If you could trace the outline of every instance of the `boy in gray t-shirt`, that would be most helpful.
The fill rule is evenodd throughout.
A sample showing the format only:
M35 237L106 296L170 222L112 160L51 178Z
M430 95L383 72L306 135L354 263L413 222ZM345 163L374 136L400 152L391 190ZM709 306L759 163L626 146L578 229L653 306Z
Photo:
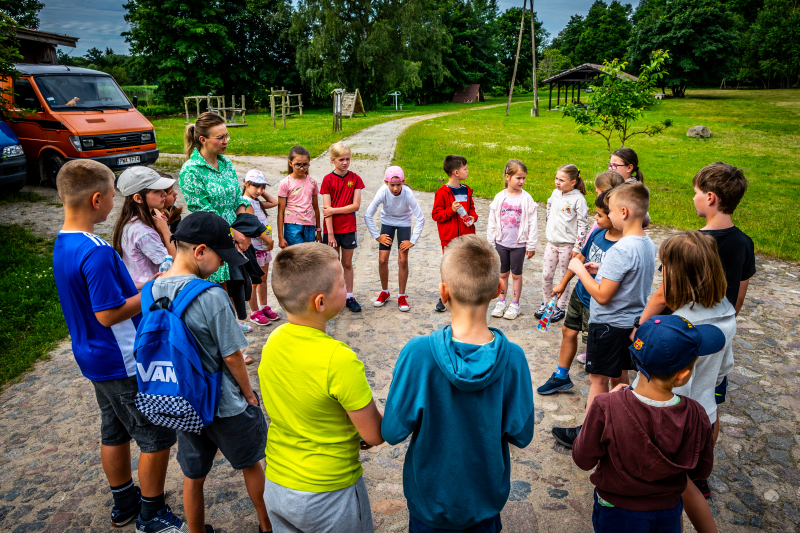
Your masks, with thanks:
M656 249L655 245L642 229L642 221L649 208L649 191L641 182L629 182L611 189L607 194L608 216L615 228L621 231L623 235L616 245L609 249L601 265L589 262L585 265L575 258L571 260L569 267L580 280L591 297L588 339L586 357L586 370L589 375L590 386L586 407L587 411L597 395L608 391L619 383L628 383L627 370L634 369L629 352L634 323L644 309L654 276ZM571 448L580 431L580 426L574 428L553 428L552 433L558 442Z

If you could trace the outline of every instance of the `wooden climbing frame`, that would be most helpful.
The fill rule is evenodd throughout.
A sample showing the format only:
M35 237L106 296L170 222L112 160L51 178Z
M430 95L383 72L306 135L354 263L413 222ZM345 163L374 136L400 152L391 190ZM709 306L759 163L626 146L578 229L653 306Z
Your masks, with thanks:
M291 109L297 109L301 118L303 115L302 93L291 94L282 87L280 90L270 89L270 105L273 129L276 129L276 118L279 107L283 128L286 128L286 116L296 115ZM297 97L297 103L294 105L290 104L293 97ZM281 101L278 103L278 98Z
M221 116L225 119L227 126L232 127L246 126L246 113L245 96L241 94L241 107L237 107L235 103L235 96L231 96L231 106L227 108L225 96L219 96L208 95L204 96L194 96L184 97L186 124L190 124L190 119L189 106L190 102L194 102L196 109L196 119L201 114L200 109L201 100L206 102L206 110L217 114ZM237 117L241 117L241 122L237 122ZM230 113L230 118L227 117Z

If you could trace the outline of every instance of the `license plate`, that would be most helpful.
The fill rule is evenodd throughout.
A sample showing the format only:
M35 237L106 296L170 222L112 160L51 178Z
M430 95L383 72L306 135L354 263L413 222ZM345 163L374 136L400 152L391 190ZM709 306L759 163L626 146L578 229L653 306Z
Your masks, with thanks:
M129 165L132 164L136 163L140 163L140 156L129 156L131 157L126 157L118 158L117 161L117 166Z

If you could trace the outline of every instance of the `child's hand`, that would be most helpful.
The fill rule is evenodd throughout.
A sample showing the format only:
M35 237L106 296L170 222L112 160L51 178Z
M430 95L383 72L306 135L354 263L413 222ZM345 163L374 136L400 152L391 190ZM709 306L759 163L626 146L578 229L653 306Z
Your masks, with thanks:
M399 246L399 251L406 251L413 247L414 245L411 241L407 240L405 241L401 241L400 245Z
M336 242L335 236L329 233L328 236L328 242L327 244L331 247L336 248L338 245L337 240Z
M584 268L584 264L580 260L576 258L572 258L569 263L568 268L571 271L576 274L582 270L588 270L588 268Z
M624 383L620 383L609 392L614 393L624 389L628 387L629 385Z
M283 237L279 237L279 247L282 249L284 249L288 247L288 243Z
M535 254L536 253L535 250L530 250L532 251L526 251L526 259L530 260Z
M327 218L332 216L336 214L336 208L330 207L331 206L327 206L323 207L323 214L324 218Z
M317 231L315 235L315 242L321 242L322 240L322 232Z
M261 239L267 246L267 249L271 251L274 247L274 240L271 238L266 236L262 236Z
M596 275L599 269L600 265L600 263L594 262L589 262L591 263L586 263L584 266L588 273L592 275Z
M570 253L570 257L571 259L576 257L580 255L580 253L575 251L573 251Z
M458 210L461 206L460 202L456 201L454 201L451 207L453 212L457 212Z
M556 296L560 297L563 292L564 292L566 287L564 283L559 283L558 285L554 286L553 291L552 289L551 297L555 297Z
M390 238L388 234L382 234L376 239L379 243L389 247L392 245L392 241L391 236Z

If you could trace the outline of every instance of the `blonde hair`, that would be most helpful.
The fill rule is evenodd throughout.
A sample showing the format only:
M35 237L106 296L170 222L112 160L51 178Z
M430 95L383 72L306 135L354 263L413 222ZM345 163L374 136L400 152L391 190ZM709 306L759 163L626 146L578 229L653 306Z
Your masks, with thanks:
M199 137L209 137L211 128L216 126L225 124L225 120L218 114L211 112L204 112L199 116L194 124L191 124L186 127L184 138L184 151L187 158L190 158L194 150L202 147Z
M558 171L566 174L569 179L575 182L574 188L580 191L584 195L586 195L586 190L585 185L583 180L580 176L580 171L576 165L572 164L566 164L559 167Z
M613 199L614 203L622 207L626 207L633 213L635 217L644 217L648 210L650 197L649 190L643 183L636 181L630 181L622 184L609 190L605 199L607 204Z
M716 305L726 297L727 283L719 255L716 241L713 237L706 235L699 231L692 231L668 237L662 244L659 251L659 257L663 266L663 280L666 303L673 311L689 303L693 306L696 302L707 309Z
M338 268L339 262L337 252L329 246L319 243L311 242L293 245L280 251L273 260L272 287L275 295L283 309L292 314L302 314L307 308L312 297L318 294L328 294L332 291L339 272Z
M464 306L472 307L487 306L497 293L500 277L500 260L496 250L483 238L472 234L458 237L450 242L445 249L440 268L441 279L448 287L453 300Z
M70 161L64 164L58 172L56 179L58 194L62 204L72 208L97 192L106 195L114 186L114 174L108 167L96 161L83 159Z
M342 156L346 153L352 153L349 147L345 143L341 142L338 142L331 145L329 149L331 161Z
M619 185L623 184L625 180L622 175L615 171L609 171L605 171L597 175L594 182L595 189L598 191L600 190L607 191Z
M296 156L304 156L308 157L310 163L310 154L308 150L301 146L295 144L290 150L288 157L288 174L291 175L294 171L292 164L292 162Z
M504 171L504 188L508 188L508 181L509 177L513 176L519 172L523 172L527 174L528 170L524 163L517 159L512 159L507 162Z

